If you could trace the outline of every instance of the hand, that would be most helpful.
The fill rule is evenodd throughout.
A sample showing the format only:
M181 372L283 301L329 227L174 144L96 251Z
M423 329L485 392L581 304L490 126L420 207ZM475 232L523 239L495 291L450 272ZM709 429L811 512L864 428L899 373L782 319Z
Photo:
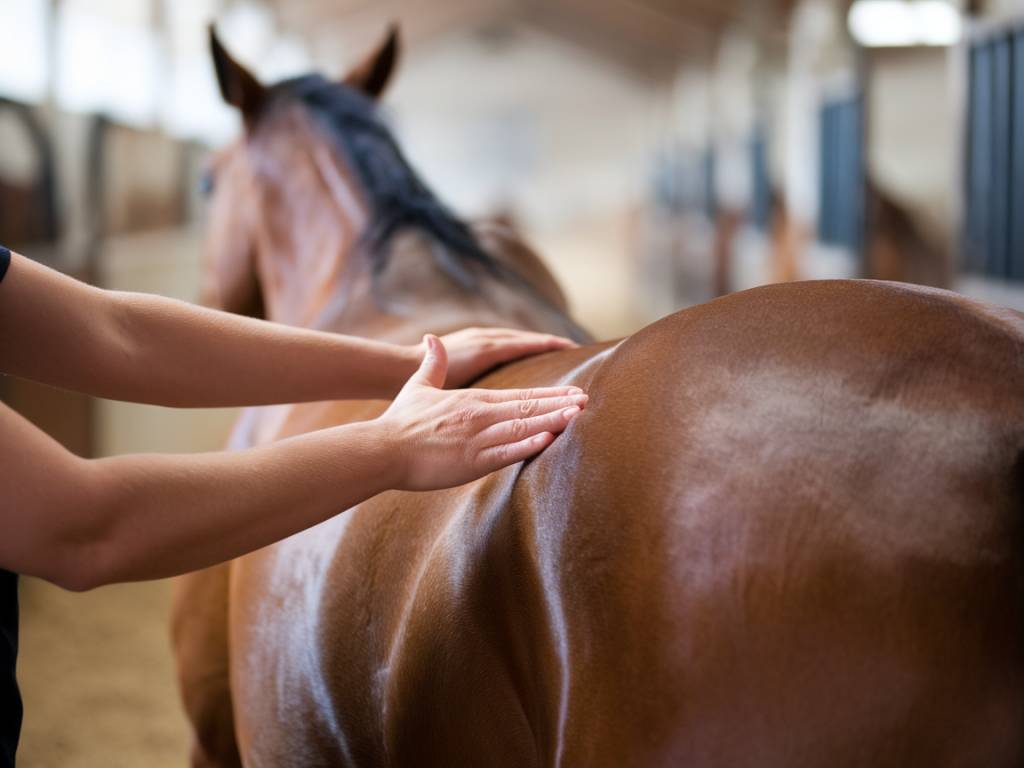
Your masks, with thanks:
M576 347L575 341L547 334L507 329L479 328L467 328L440 338L448 353L449 365L445 387L455 388L467 385L489 370L503 363L540 353ZM421 355L424 349L421 343L419 350Z
M575 387L517 390L463 390L448 392L442 389L449 364L445 346L436 336L424 337L426 351L419 369L408 381L386 412L376 420L387 436L395 441L397 476L393 484L396 489L421 491L457 486L535 455L549 445L586 404L587 394Z

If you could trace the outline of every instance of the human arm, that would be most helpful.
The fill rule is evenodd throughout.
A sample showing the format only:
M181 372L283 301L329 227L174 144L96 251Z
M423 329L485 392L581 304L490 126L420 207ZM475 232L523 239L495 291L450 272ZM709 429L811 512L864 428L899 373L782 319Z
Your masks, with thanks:
M164 577L201 568L257 549L322 521L386 489L424 490L458 485L543 451L585 403L587 397L574 387L531 391L439 390L447 372L444 346L431 337L423 362L384 415L375 420L332 428L245 451L194 455L139 455L90 460L77 458L12 411L0 404L0 477L4 477L5 501L0 507L0 568L45 578L67 588L80 590L114 582Z
M0 335L0 362L3 372L104 398L180 407L211 407L358 398L391 398L415 370L423 351L419 346L401 346L348 336L318 332L233 315L158 296L99 290L15 254L8 274L0 286L0 327L16 330ZM463 385L496 364L529 354L572 346L570 341L551 336L503 330L474 329L447 336L453 360L450 386Z

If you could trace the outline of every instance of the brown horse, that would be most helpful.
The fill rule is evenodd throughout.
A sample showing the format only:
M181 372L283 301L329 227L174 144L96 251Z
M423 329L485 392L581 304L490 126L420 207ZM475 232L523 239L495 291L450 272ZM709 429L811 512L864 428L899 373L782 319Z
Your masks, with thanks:
M176 603L175 640L186 706L195 729L195 765L614 766L1021 766L1024 750L1024 317L940 291L887 283L843 281L788 284L740 293L673 315L624 340L541 356L507 366L478 382L481 387L529 387L572 382L590 390L589 407L541 457L453 490L420 494L387 492L303 534L184 581ZM555 284L530 250L501 230L469 230L443 208L412 172L373 108L396 60L394 36L340 84L309 77L265 88L214 44L223 93L244 113L246 135L218 159L213 210L214 275L209 286L226 309L263 308L270 319L406 342L472 324L497 324L576 334ZM236 446L375 416L382 403L335 402L247 412L233 437Z
M872 279L907 282L937 287L947 287L952 281L952 259L936 238L908 206L869 177L865 179L866 235L861 274ZM809 227L791 214L783 194L772 194L771 261L773 282L786 282L800 279L800 262L814 235ZM726 271L732 244L728 243L725 247ZM723 232L723 222L717 222L718 232Z

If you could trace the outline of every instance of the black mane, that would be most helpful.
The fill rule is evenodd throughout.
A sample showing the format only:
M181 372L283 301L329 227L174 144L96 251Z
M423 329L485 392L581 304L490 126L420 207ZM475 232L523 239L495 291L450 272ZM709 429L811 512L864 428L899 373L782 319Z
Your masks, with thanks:
M438 247L433 249L435 257L448 275L467 288L476 284L476 278L467 265L475 262L494 274L500 272L497 262L480 245L469 227L443 204L422 181L410 165L377 111L375 102L356 90L330 81L319 75L311 75L284 81L273 88L280 94L300 101L316 117L344 154L362 184L371 207L371 221L360 244L370 259L374 274L380 274L387 266L390 239L402 230L413 228L431 235Z

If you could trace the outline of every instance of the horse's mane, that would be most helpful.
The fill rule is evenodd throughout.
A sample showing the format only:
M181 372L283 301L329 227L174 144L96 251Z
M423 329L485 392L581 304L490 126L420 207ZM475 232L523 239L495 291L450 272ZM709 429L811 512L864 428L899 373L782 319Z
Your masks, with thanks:
M354 89L331 81L319 75L309 75L281 82L272 89L286 100L296 99L310 111L343 153L362 184L370 204L371 221L359 245L370 260L374 274L380 274L387 266L390 240L401 231L412 228L428 234L435 242L434 256L443 270L464 287L473 287L477 281L469 265L475 263L494 273L501 272L496 260L482 248L468 225L452 213L422 181L406 159L387 126L381 118L373 100Z

